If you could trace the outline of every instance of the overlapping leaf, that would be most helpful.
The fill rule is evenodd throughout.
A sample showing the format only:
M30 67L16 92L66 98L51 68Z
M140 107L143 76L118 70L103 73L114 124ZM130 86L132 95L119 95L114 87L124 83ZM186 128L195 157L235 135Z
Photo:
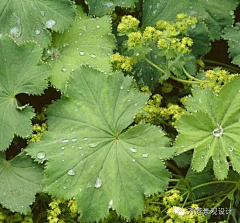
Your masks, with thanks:
M5 207L9 209L13 212L20 212L25 214L31 210L29 206L34 202L35 198L35 194L42 191L41 182L43 178L43 171L42 167L38 164L33 162L33 160L24 153L20 154L13 159L9 161L5 159L3 152L0 152L0 203Z
M233 27L226 27L222 36L224 39L228 41L228 45L229 47L228 52L229 52L231 57L233 58L232 63L237 65L240 66L240 23L235 23L237 24Z
M65 29L69 27L74 19L75 13L74 6L67 0L58 0L54 1L50 0L34 0L36 1L28 0L21 1L9 0L0 0L0 19L1 33L11 34L18 43L22 43L30 40L34 40L38 42L41 46L45 47L49 44L51 39L51 35L47 28L57 31L61 32Z
M89 9L89 13L92 15L98 16L102 16L107 14L110 12L114 11L115 7L118 6L126 8L133 7L138 0L85 0L85 3L88 4Z
M24 93L38 95L42 93L47 86L46 79L50 73L49 66L45 65L38 65L41 57L41 48L34 43L28 43L23 46L17 46L11 38L2 36L0 40L0 90L0 151L5 150L11 142L14 135L15 134L25 138L29 136L32 130L31 122L30 120L34 115L33 110L29 105L21 106L15 97L17 94Z
M194 113L190 115L183 115L177 123L177 127L180 134L176 140L176 144L178 147L178 153L182 153L188 150L194 149L192 164L193 169L199 172L202 171L211 157L213 161L213 169L217 178L221 180L227 177L229 166L227 159L228 156L231 161L233 169L240 173L240 165L239 161L240 157L240 140L239 136L240 126L239 118L240 110L240 77L235 77L232 81L228 83L223 87L218 95L213 94L210 89L201 90L197 87L192 91L193 97L189 99L188 104L189 111L194 111Z
M160 159L170 158L173 154L175 149L169 146L168 139L158 127L140 124L126 129L133 121L134 117L145 104L149 96L136 91L136 86L131 77L125 77L120 73L115 73L108 75L88 67L82 67L75 71L69 81L68 97L62 99L51 105L47 111L49 129L40 142L29 145L27 152L38 161L47 160L44 184L48 192L52 195L66 199L75 198L83 222L98 221L106 216L110 207L114 208L121 215L128 219L139 215L144 208L144 194L148 195L162 191L167 187L169 179L169 173Z
M208 29L211 40L219 39L221 33L222 27L233 24L233 10L235 10L238 4L238 0L222 0L220 5L218 0L198 0L192 1L186 0L182 0L180 4L176 4L176 1L172 0L145 0L143 6L143 24L149 25L155 24L158 20L170 20L168 21L174 20L178 13L186 13L190 15L198 18L198 20L203 22L207 24ZM194 30L198 30L194 27L193 28Z
M52 48L48 52L50 57L47 61L52 65L53 75L51 79L52 83L57 87L63 90L70 73L78 67L83 64L88 64L94 68L102 70L106 72L111 71L110 60L110 56L113 52L114 47L115 49L115 41L113 36L111 33L111 20L109 16L106 16L99 19L86 17L87 16L79 6L77 12L77 16L75 21L70 29L63 34L58 34L54 35L53 39Z

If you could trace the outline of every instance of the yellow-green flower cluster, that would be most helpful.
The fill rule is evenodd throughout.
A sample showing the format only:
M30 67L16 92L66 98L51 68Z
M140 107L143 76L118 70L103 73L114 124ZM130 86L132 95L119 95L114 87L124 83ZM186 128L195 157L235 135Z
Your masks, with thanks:
M115 70L119 70L120 69L127 72L131 72L133 68L133 67L136 63L137 62L135 58L133 57L124 56L119 54L120 53L116 53L110 56L110 60L112 63Z
M33 223L33 214L31 213L27 213L29 214L25 215L18 213L13 213L8 210L1 207L0 208L0 223Z
M56 199L49 204L48 216L47 217L49 223L75 223L78 216L77 211L77 206L75 200L65 201L66 200Z
M205 62L204 64L203 60L197 59L196 62L197 66L198 64L199 70L203 70L205 66Z
M142 39L142 35L140 31L136 32L131 32L128 36L128 47L135 47L136 45L140 45Z
M43 133L47 130L47 124L45 123L43 123L41 127L39 124L37 124L33 126L33 131L36 133L31 134L30 139L29 138L28 142L37 142L41 140L41 137Z
M183 200L182 196L180 195L180 191L175 189L171 189L173 190L170 190L166 192L164 197L163 198L163 203L166 207L170 207L174 205L176 205L182 202Z
M194 212L190 212L190 210L186 208L182 208L175 206L172 207L167 210L167 215L171 218L164 222L167 223L172 223L170 222L179 223L198 223L205 222L204 218L205 218L204 214L199 214L195 211L200 207L198 205L194 204L192 204L191 207L193 211Z
M120 22L117 28L118 32L122 34L126 34L130 32L136 31L138 27L140 22L137 19L130 15L126 15L128 16L123 16L121 20L121 24Z
M164 82L162 88L161 87L162 93L169 93L173 90L173 86L170 84L166 82Z
M169 124L169 125L174 126L176 121L179 119L182 114L186 113L186 109L176 104L172 104L170 103L165 107L161 107L162 96L158 94L152 95L152 99L149 99L147 103L143 108L141 112L137 114L134 121L137 123L150 123L154 124L160 120L163 120Z
M205 73L206 77L210 80L209 81L204 83L205 84L201 84L201 88L203 89L207 87L212 88L214 92L219 93L223 85L229 81L234 77L238 75L239 74L229 74L229 72L225 70L218 68L214 70L207 70Z

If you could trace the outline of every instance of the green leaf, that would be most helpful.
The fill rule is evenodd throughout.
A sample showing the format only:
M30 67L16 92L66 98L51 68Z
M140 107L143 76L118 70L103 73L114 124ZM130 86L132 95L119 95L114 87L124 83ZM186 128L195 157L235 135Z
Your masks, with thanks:
M50 73L48 65L38 65L40 60L42 51L41 48L34 43L28 43L23 46L17 46L11 38L2 36L0 40L0 59L1 63L0 70L0 151L5 150L11 142L14 135L15 134L21 137L25 138L29 136L32 130L31 122L30 120L34 115L32 107L27 105L21 106L15 97L19 94L24 93L36 95L40 95L47 86L47 81L45 80Z
M48 52L51 57L47 61L51 64L53 72L53 76L51 77L51 81L54 86L63 90L70 73L78 67L83 64L87 64L97 69L107 72L111 71L110 58L109 56L113 53L113 49L115 48L115 41L114 37L111 33L111 19L109 16L105 16L99 19L95 18L89 18L83 11L79 6L77 12L77 16L75 21L70 29L63 34L55 34L53 37L52 49L51 47Z
M67 0L58 0L54 1L50 0L34 0L36 1L28 0L21 1L9 0L2 0L0 3L0 19L1 33L11 34L15 40L19 43L25 42L29 40L34 40L39 43L43 47L47 47L51 40L51 34L47 28L55 31L62 32L69 27L74 19L75 14L74 5Z
M232 63L237 65L240 66L240 44L239 40L240 30L240 23L235 23L237 24L233 27L227 27L224 29L224 33L222 36L224 39L228 41L228 45L229 47L228 51L230 56L233 58Z
M234 21L233 10L235 10L238 5L239 1L237 0L222 0L220 5L218 0L197 0L193 1L189 0L182 0L180 4L176 4L176 0L145 0L143 6L143 25L151 25L155 24L159 20L166 20L170 21L174 20L178 13L186 13L191 16L197 17L200 22L206 24L208 28L211 40L219 39L221 34L222 28L228 25L232 25ZM193 29L197 29L194 26Z
M177 156L175 156L172 158L175 163L176 163L179 168L184 168L191 164L192 155L190 151L190 153L188 152L184 152L186 153L183 153Z
M88 4L89 9L89 13L92 15L98 16L102 16L114 11L115 7L118 6L126 8L129 8L135 6L135 3L139 1L137 0L85 0L85 3Z
M33 162L33 160L24 153L21 153L12 160L6 160L3 152L0 152L0 179L1 177L0 186L0 203L5 207L9 209L13 212L20 212L25 214L31 210L29 206L34 202L36 193L42 191L41 182L43 178L43 171L42 167L38 164Z
M160 192L166 189L169 181L169 174L161 160L173 156L175 149L169 146L169 141L158 127L144 124L133 126L126 129L133 121L134 117L145 104L149 96L137 91L136 85L131 77L125 77L120 73L106 74L88 67L82 67L75 71L69 81L68 98L64 98L49 107L47 111L49 129L40 142L29 145L27 151L33 158L39 161L46 159L47 163L44 183L46 187L46 191L55 196L67 199L75 197L78 207L83 222L98 221L106 217L110 207L116 209L117 213L128 219L138 216L144 209L144 196Z
M221 180L227 177L229 166L227 159L228 156L232 164L232 166L235 171L240 172L240 165L239 161L240 157L240 143L239 136L240 124L239 120L240 108L240 79L239 75L224 85L218 95L213 94L209 89L201 90L198 88L193 89L193 96L188 104L190 111L196 112L190 115L184 114L176 124L180 134L177 138L176 142L176 146L178 146L178 153L182 153L188 150L194 149L192 164L194 170L201 172L207 164L209 159L212 158L213 162L213 169L216 177Z

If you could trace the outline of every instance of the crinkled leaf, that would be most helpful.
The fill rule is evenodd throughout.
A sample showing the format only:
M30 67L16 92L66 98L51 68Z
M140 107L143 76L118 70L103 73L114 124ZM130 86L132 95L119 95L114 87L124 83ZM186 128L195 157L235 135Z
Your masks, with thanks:
M113 53L113 49L115 48L115 40L111 32L111 20L109 16L105 16L99 19L95 18L89 18L83 11L79 6L77 12L77 16L75 21L72 26L69 30L62 34L57 34L53 36L53 41L52 46L49 50L50 57L47 61L52 65L53 75L51 81L55 86L63 90L70 73L78 67L83 64L87 64L97 69L107 72L111 71L110 58L109 56Z
M135 3L139 1L137 0L85 0L85 3L88 4L89 9L89 13L92 15L98 16L102 16L114 11L115 7L118 6L126 8L129 8L135 6Z
M68 98L64 98L51 105L47 111L49 129L40 142L29 145L27 152L38 161L45 159L47 163L44 183L48 192L53 195L67 199L74 197L77 201L78 209L84 222L99 221L107 216L109 207L115 208L118 213L126 218L137 217L144 208L144 194L148 195L162 191L167 187L169 179L169 173L160 159L170 158L174 153L175 149L169 146L168 140L159 128L151 125L137 125L126 129L133 121L134 117L145 104L149 96L137 91L136 86L131 77L125 77L120 73L106 74L88 67L82 67L75 71L69 81Z
M29 136L32 130L31 122L30 120L34 115L32 107L26 105L22 107L17 100L16 95L23 93L38 95L42 93L47 86L46 78L50 73L48 65L38 65L41 57L41 48L34 43L28 43L23 46L17 46L11 38L2 36L0 40L0 59L1 63L0 70L0 151L5 150L11 142L14 135L15 134L25 138Z
M34 0L36 1L28 0L21 1L9 0L1 0L0 5L0 19L1 33L7 33L12 35L15 40L19 43L25 42L29 40L34 40L39 43L43 47L47 47L51 40L51 33L46 29L49 28L55 31L60 31L61 33L65 29L69 27L74 19L75 15L74 5L73 5L67 0L59 0L55 1L49 0Z
M220 4L218 0L197 0L193 1L189 0L182 0L180 4L176 4L176 0L144 0L143 7L143 25L151 25L155 24L159 20L170 20L168 21L174 20L178 13L186 13L192 16L197 17L200 22L206 23L208 28L210 37L212 40L219 39L221 32L222 28L228 25L232 25L234 21L233 10L235 10L238 4L238 0L222 0ZM196 29L195 27L192 28Z
M177 138L176 143L178 147L178 153L182 153L190 149L194 149L193 159L192 163L193 169L199 172L202 171L207 164L209 159L212 158L213 162L213 169L217 178L221 180L227 177L229 166L227 159L228 156L232 164L232 166L235 171L240 172L240 165L239 161L240 157L240 142L239 138L240 124L239 120L240 108L240 77L236 77L224 85L219 94L220 95L215 95L207 89L201 91L197 88L193 89L193 98L189 99L191 101L190 106L190 110L197 112L190 115L184 114L176 124L180 134ZM203 98L200 102L199 98Z
M43 169L40 165L36 163L29 157L24 153L20 154L10 161L5 159L5 156L3 152L0 152L0 203L5 207L9 209L13 212L20 212L25 214L31 210L29 206L34 202L36 193L42 191L41 182L43 178Z
M232 63L237 65L240 66L240 23L235 23L237 24L233 27L227 27L224 29L224 33L222 36L224 39L228 41L228 45L229 47L228 51L231 57L233 58Z

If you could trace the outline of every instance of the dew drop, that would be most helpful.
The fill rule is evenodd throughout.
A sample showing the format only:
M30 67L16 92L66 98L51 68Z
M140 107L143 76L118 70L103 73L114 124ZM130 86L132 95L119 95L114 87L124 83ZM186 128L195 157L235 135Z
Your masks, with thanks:
M91 183L89 181L87 184L87 188L90 188L91 187Z
M81 150L82 148L82 146L77 147Z
M120 90L123 90L123 86L122 87L121 85Z
M45 23L46 28L52 28L56 23L56 21L54 20L50 20L46 21L46 25Z
M16 27L15 27L10 30L10 34L14 36L17 36L19 29Z
M63 186L64 191L67 187L65 186Z
M91 58L95 59L96 57L96 55L95 54L91 54Z
M68 139L64 139L62 142L65 143L70 141Z
M85 137L85 138L82 139L85 141L87 141L89 139Z
M35 30L35 34L38 35L40 34L40 30Z
M133 148L129 148L131 152L136 153L137 151L137 150Z
M79 140L75 138L71 140L73 141L71 142L77 142Z
M99 29L101 27L98 25L95 27Z
M85 55L85 52L81 51L78 53L82 56Z
M40 14L43 16L45 16L45 12L44 11L40 11Z
M100 177L97 177L95 184L95 188L100 188L102 184L102 179L101 181Z
M231 147L228 149L230 153L231 152L233 151L233 147Z
M142 154L143 159L144 158L148 157L148 153L143 153L145 154Z
M63 150L66 148L63 146L60 148Z
M37 158L40 159L44 159L46 156L45 152L38 152L37 154Z
M196 24L192 24L194 25L191 25L191 29L195 29L196 28Z
M135 162L137 160L133 159L132 158L132 162Z
M75 171L71 169L72 170L70 170L66 173L71 176L74 176L75 175Z
M109 202L109 206L112 206L113 204L113 200L110 200Z
M93 148L97 147L99 143L89 143L88 145L89 147Z
M220 137L223 133L223 131L222 127L218 124L216 125L218 126L216 130L215 128L213 131L213 135L216 137Z
M66 72L68 70L66 68L62 68L61 70L62 72Z

